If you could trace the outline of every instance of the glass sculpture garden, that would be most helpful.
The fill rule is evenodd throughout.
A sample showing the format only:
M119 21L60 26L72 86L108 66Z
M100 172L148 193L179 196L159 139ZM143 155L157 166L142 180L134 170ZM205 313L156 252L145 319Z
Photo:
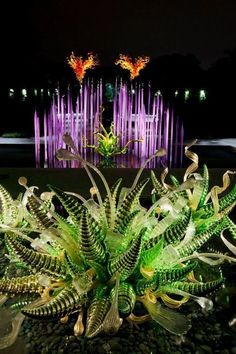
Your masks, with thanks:
M74 71L77 81L77 88L68 87L63 93L59 88L55 91L49 106L44 113L35 112L34 120L35 134L35 150L36 166L55 167L74 167L78 165L73 161L61 162L54 158L58 148L64 147L63 136L66 132L69 132L83 157L97 165L102 155L102 161L117 157L118 162L123 166L125 154L129 162L129 167L140 167L146 158L154 154L157 149L165 148L166 152L164 164L170 166L181 166L182 160L184 133L183 124L181 120L174 112L172 105L164 100L160 92L154 92L150 84L146 85L137 81L133 81L139 74L140 70L144 68L149 59L145 57L136 58L133 62L129 57L121 55L116 64L130 71L130 81L123 81L117 78L114 83L106 83L101 80L95 81L85 79L86 70L97 65L98 61L95 55L89 54L85 60L72 54L67 61ZM152 167L158 167L162 166L159 159L152 159ZM108 116L105 123L104 115Z
M148 321L180 337L187 333L191 326L190 318L182 310L188 302L195 301L205 312L213 309L211 294L223 286L225 281L223 263L227 263L233 267L236 262L236 225L231 216L236 204L236 185L230 188L232 171L226 171L222 177L222 185L211 186L207 165L199 172L198 155L191 150L193 142L185 147L185 156L191 161L180 181L165 168L159 177L150 169L150 178L141 179L144 168L161 166L152 162L165 158L165 164L174 165L177 160L177 141L183 146L183 127L179 119L175 119L173 111L166 106L159 95L151 97L150 87L145 94L142 84L116 82L114 100L112 105L113 119L107 128L102 121L103 104L102 97L103 83L83 82L86 70L97 65L97 57L90 53L87 60L72 54L67 61L74 71L80 86L79 94L75 100L70 91L62 97L58 93L43 121L45 163L50 167L55 156L60 167L83 167L91 183L90 198L60 189L54 184L48 185L48 190L39 192L37 186L28 186L27 177L21 176L18 181L23 191L14 199L4 185L0 185L0 232L6 260L0 283L0 307L1 315L0 338L0 349L7 348L16 341L23 321L28 317L42 322L56 319L62 323L73 323L72 336L88 339L106 335L116 335L127 322L134 326L140 326ZM117 155L133 153L144 160L131 186L123 186L121 177L111 187L98 167L87 158L88 149L108 160ZM115 64L130 71L130 80L134 79L149 61L148 57L139 57L134 61L122 54ZM35 113L35 145L36 159L40 165L40 119ZM212 250L208 242L212 240L219 242L228 250L224 253ZM152 185L152 192L144 204L141 194L148 183ZM102 190L98 188L97 178L102 183Z

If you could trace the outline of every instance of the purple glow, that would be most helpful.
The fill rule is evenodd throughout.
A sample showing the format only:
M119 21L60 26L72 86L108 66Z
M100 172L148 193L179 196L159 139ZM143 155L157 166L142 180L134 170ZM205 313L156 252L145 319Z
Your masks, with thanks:
M135 142L130 144L126 156L116 156L115 161L122 164L129 163L128 167L139 167L145 159L154 154L157 149L165 148L167 153L163 160L155 159L150 162L148 167L158 167L164 164L168 166L181 166L183 149L184 131L182 123L178 117L175 117L173 109L164 103L161 95L152 95L150 84L146 93L142 85L129 86L121 82L115 83L115 95L113 103L113 116L111 120L114 124L114 133L120 137L120 145L123 146L130 140L135 139L144 139L142 143ZM72 94L69 88L66 95L61 95L58 89L53 99L49 112L43 116L43 137L42 141L44 145L44 167L77 167L79 163L75 162L58 161L55 157L56 150L65 146L62 140L63 134L68 133L71 135L79 151L83 157L98 163L100 158L97 154L92 151L83 148L82 140L84 136L90 145L97 145L95 132L99 125L99 119L102 120L101 113L101 108L103 104L103 85L101 80L96 86L92 82L83 83L76 98ZM35 149L36 167L40 167L40 121L39 117L36 113L34 117L35 133Z
M40 167L40 129L39 118L35 111L34 118L34 123L35 141L35 156L36 166L37 168Z

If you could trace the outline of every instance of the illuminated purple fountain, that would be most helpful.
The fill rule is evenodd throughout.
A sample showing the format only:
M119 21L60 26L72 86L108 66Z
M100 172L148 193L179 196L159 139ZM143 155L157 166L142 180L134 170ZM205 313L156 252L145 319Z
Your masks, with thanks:
M150 85L146 91L142 85L130 86L125 83L116 83L114 91L115 93L113 103L113 116L110 120L114 125L114 133L120 137L120 145L123 146L130 140L143 139L143 142L135 142L129 145L127 153L124 155L115 156L115 161L117 166L128 167L139 167L146 158L154 154L157 149L166 148L166 155L163 160L157 159L152 161L148 167L158 167L162 165L178 167L182 165L182 158L184 134L183 125L179 118L175 116L172 108L164 102L160 93L152 94ZM35 113L34 121L35 131L35 149L36 167L42 166L42 160L44 160L44 167L75 167L79 164L74 161L58 161L55 157L56 152L60 147L65 147L62 138L66 132L71 135L78 149L82 156L96 164L99 164L100 156L94 152L83 147L83 142L84 138L92 145L97 145L97 135L93 133L98 130L99 124L103 119L102 115L103 99L103 83L101 81L95 85L90 82L84 83L80 86L80 90L76 96L68 89L67 94L61 95L58 89L53 98L49 111L42 117ZM44 146L43 151L40 150Z

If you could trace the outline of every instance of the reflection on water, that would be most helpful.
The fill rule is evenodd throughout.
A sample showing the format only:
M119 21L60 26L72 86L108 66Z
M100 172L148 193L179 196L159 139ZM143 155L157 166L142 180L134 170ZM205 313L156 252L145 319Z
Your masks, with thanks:
M141 157L135 156L133 152L122 155L117 155L110 158L106 158L94 152L85 151L81 154L83 158L98 167L103 168L139 168L144 165L144 164L149 157ZM171 147L173 148L163 157L154 157L146 166L147 168L170 167L182 167L183 161L183 145L176 145ZM42 163L35 167L54 168L78 168L83 167L80 161L60 161L55 157L50 159L46 159L42 158Z

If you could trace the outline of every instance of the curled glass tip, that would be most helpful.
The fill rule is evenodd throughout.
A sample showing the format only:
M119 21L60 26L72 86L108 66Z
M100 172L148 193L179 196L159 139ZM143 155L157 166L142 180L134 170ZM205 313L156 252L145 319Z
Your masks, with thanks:
M76 158L75 154L70 151L66 149L60 148L62 149L60 149L56 152L56 156L58 160L75 160Z
M76 152L77 150L77 149L73 140L70 134L66 133L63 136L63 140L66 145L69 146L72 150Z
M236 255L236 246L234 245L230 242L223 236L223 232L222 231L221 238L222 240L228 249L235 255Z
M236 317L233 317L228 323L229 327L235 327L236 329Z
M19 313L14 317L12 317L12 313L8 310L6 309L2 309L1 312L0 336L0 350L8 347L12 345L16 340L20 330L23 321L25 317L23 314Z
M0 295L0 308L7 300L8 299L6 295Z
M194 300L200 305L203 310L208 311L212 310L213 306L213 304L212 300L208 299L204 297L196 297L198 296L194 297Z

